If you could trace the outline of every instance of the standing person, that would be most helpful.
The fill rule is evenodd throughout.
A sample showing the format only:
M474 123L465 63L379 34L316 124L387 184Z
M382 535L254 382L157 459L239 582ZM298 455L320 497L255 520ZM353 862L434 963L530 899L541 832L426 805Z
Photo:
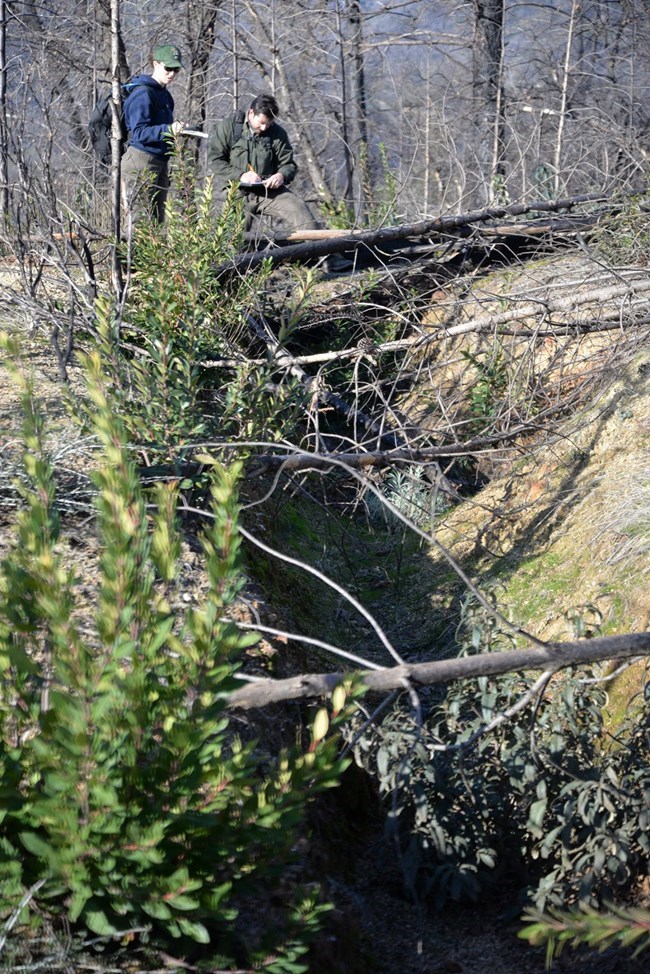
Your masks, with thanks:
M170 184L169 169L171 149L171 136L179 133L183 127L182 123L173 121L174 101L167 88L183 65L179 48L174 45L159 45L152 51L152 72L134 77L129 83L130 93L124 103L124 117L128 135L128 147L122 159L122 184L127 210L133 223L148 217L158 223L163 223L165 206Z
M320 225L305 202L293 193L288 187L295 177L297 170L292 147L286 132L276 121L279 111L276 99L270 95L262 94L253 100L246 114L241 131L237 135L235 119L231 117L220 122L212 134L208 145L208 159L214 176L217 193L224 197L230 183L238 183L246 198L246 231L250 230L256 215L280 218L293 229L318 229Z

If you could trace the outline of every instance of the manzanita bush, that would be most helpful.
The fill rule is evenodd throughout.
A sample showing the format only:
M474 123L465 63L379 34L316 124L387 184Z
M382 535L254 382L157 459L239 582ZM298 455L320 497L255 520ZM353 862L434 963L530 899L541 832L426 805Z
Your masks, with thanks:
M533 685L534 678L515 674L453 683L443 695L432 691L420 726L408 713L393 713L371 734L366 734L357 745L357 758L377 775L388 804L387 832L399 845L406 884L413 896L442 907L447 900L475 899L496 882L509 881L520 888L516 911L528 899L539 910L582 902L594 906L625 894L646 870L650 851L650 684L643 698L634 702L614 738L604 732L602 712L606 694L590 669L563 672L548 683L540 699L484 734L480 732L512 707ZM462 654L512 648L511 640L481 608L467 603Z
M316 892L295 890L295 900L269 911L272 929L265 929L263 904L289 861L309 796L337 782L344 764L337 756L336 726L343 718L345 691L339 690L332 722L319 715L310 747L260 759L253 743L241 743L233 731L226 705L242 651L254 637L242 635L225 616L242 583L236 490L239 466L212 468L211 517L201 542L210 586L202 602L188 608L175 596L180 564L174 486L159 486L153 500L142 491L120 421L110 401L99 355L91 354L87 365L91 420L100 450L94 474L99 548L97 597L83 614L76 607L77 577L65 566L53 475L43 440L43 425L28 381L15 369L25 408L23 502L16 519L14 542L0 567L0 918L19 915L22 924L44 911L103 936L128 935L158 943L196 944L221 968L244 963L273 972L305 970L301 957L324 909ZM255 916L244 938L238 935L237 914L242 903Z

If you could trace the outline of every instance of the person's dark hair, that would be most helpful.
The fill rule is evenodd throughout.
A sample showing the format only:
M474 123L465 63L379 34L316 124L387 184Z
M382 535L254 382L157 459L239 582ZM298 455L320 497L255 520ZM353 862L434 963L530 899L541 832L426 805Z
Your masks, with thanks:
M276 118L279 114L279 107L277 101L273 96L266 94L261 94L254 98L249 108L257 115L262 114L271 119Z

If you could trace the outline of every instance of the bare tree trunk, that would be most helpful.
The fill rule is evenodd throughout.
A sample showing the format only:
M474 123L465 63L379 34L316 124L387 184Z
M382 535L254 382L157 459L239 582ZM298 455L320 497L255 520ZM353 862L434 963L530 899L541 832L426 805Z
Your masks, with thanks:
M490 205L497 200L495 190L505 174L504 160L505 126L503 86L503 56L504 0L473 0L474 18L473 63L473 94L477 133L476 150L480 170L478 175L485 181L485 199Z
M368 144L367 104L365 76L365 68L363 48L362 14L359 0L350 0L349 7L349 18L352 29L352 59L354 67L353 75L359 133L362 143Z
M113 36L115 0L97 0L96 13L99 30L95 33L99 40L99 48L98 52L99 68L103 71L110 70L111 78L117 76L120 83L124 84L129 80L130 72L120 23L119 2L117 6L117 37ZM107 42L110 37L110 48Z
M272 57L271 74L271 87L274 92L276 89L276 66L279 55L279 51L277 43L276 18L276 9L275 0L270 0L270 25L271 37L270 37Z
M121 107L120 88L120 48L121 40L120 17L120 0L111 0L111 62L112 84L112 118L111 151L112 218L114 241L112 274L114 288L119 298L123 289L122 268L118 251L121 235L121 137L120 114Z
M561 81L561 100L558 127L555 144L553 161L554 171L554 192L557 199L560 192L560 169L561 163L564 131L568 98L568 87L570 71L571 50L577 14L579 8L580 0L573 0L565 49L565 54L563 66L563 75Z
M237 24L237 11L238 7L237 0L232 0L231 7L231 34L232 56L232 85L233 111L237 108L239 97L239 50Z
M185 119L192 129L204 130L207 117L209 59L214 46L216 21L220 6L219 1L207 4L193 4L188 6L188 19L187 32L190 43L190 52L188 68L189 77L185 110ZM195 140L192 145L194 160L198 163L200 147L200 140Z
M430 66L427 62L426 81L426 109L423 156L424 174L424 185L423 189L424 209L424 217L428 216L429 212L430 185L431 149L430 141L431 137L431 89Z
M351 31L351 54L353 86L353 103L358 133L358 142L356 148L357 169L359 174L359 195L358 220L363 226L366 222L368 210L368 193L371 183L370 163L368 145L367 101L366 94L364 57L362 47L363 36L362 29L362 14L359 0L349 0L347 13Z
M7 113L7 74L6 47L9 12L9 0L0 0L0 212L2 216L2 226L6 230L9 213L9 195L8 136Z
M346 178L346 184L344 190L344 200L352 202L354 194L353 180L354 176L354 167L348 121L348 99L347 66L345 52L344 36L340 5L337 2L336 10L339 53L341 94L341 128Z

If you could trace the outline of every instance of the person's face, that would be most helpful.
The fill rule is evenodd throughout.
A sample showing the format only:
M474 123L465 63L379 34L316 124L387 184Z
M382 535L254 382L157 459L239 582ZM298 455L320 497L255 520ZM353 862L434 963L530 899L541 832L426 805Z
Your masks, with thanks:
M256 134L261 134L268 130L273 123L273 120L263 113L256 114L252 109L249 109L247 119L250 129Z
M175 67L166 67L163 62L154 60L152 76L159 84L166 86L173 80L180 69Z

